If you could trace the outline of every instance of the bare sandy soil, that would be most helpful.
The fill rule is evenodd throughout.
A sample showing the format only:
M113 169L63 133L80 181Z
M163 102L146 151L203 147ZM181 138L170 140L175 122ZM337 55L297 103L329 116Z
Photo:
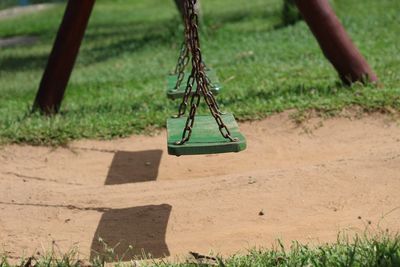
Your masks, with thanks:
M39 39L38 37L30 36L15 36L17 37L4 38L0 38L0 48L5 47L11 47L21 45L32 45L36 43Z
M6 9L0 11L0 21L4 20L9 19L23 15L40 12L41 11L46 10L55 6L55 4L34 4L36 5L23 6L19 6ZM0 48L5 47L10 47L22 45L32 45L36 43L39 39L38 37L34 36L14 36L7 38L0 38Z
M130 243L136 247L135 254L141 248L157 257L184 255L190 250L205 254L211 251L227 254L242 252L254 246L270 247L278 237L286 243L295 240L316 244L335 240L340 230L351 234L388 229L393 232L400 231L400 124L383 115L373 115L353 120L347 118L313 119L305 127L298 127L283 113L258 122L240 124L248 140L248 148L245 152L233 154L181 157L167 156L165 131L154 137L137 136L113 141L81 141L72 143L68 148L52 148L10 145L0 149L0 248L14 257L41 252L54 246L62 251L78 246L84 258L93 257L100 248L98 241L100 235L111 247L120 242L116 252L122 253Z
M13 18L18 16L27 14L36 13L40 11L48 9L55 6L55 4L34 4L36 5L20 6L14 7L2 10L0 10L0 21L3 20Z

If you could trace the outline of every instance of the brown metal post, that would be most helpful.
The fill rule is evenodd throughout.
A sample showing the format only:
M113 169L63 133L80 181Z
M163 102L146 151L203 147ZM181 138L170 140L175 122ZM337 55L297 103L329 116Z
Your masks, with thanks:
M40 85L32 110L39 110L47 114L57 113L59 111L64 94L66 88L79 51L80 46L93 8L95 0L69 0L66 9L63 19L61 24L43 76Z
M344 83L349 84L358 81L364 82L366 77L371 81L376 82L378 78L351 40L330 5L328 0L295 0L296 4L317 40L325 56L333 65L339 74L340 78Z

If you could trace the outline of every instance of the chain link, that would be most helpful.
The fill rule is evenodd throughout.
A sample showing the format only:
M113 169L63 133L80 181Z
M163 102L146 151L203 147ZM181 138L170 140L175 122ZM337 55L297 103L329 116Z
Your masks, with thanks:
M187 85L179 111L178 115L179 117L185 114L188 104L189 98L193 89L194 83L196 82L197 87L191 98L190 105L190 111L182 135L182 140L176 143L181 145L187 142L190 138L192 134L196 113L200 103L201 97L203 95L206 103L219 128L221 135L232 142L238 141L238 139L232 137L228 127L224 124L218 104L214 96L210 90L211 83L206 74L206 68L202 58L202 54L200 48L200 41L198 31L198 16L196 12L195 7L197 0L184 0L184 4L185 34L187 42L189 45L188 49L191 53L192 59L191 61L192 65L192 71L187 81Z
M180 53L180 57L179 55L177 66L176 66L174 74L178 75L177 76L177 80L176 82L175 89L178 90L179 89L183 80L185 76L185 70L190 60L190 55L189 34L189 25L187 20L185 18L184 23L184 28L185 26L184 33L184 40L181 46Z
M177 79L176 84L174 88L177 90L179 89L183 80L185 76L185 70L190 60L189 56L189 52L187 48L186 42L183 42L181 48L180 57L179 55L178 62L175 69L174 74L177 75Z

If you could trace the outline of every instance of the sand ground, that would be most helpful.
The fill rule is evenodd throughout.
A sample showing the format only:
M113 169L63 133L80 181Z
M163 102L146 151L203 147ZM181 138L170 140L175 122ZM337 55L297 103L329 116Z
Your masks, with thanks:
M323 120L316 118L301 127L296 126L285 112L260 121L240 124L248 140L248 149L244 152L232 154L179 157L168 156L166 150L166 135L164 131L155 136L133 136L129 138L110 141L77 141L64 148L57 148L8 145L0 148L0 248L14 258L53 248L63 251L79 246L82 258L93 257L101 248L98 241L99 235L111 246L120 243L116 250L120 254L131 244L135 247L134 255L142 248L156 257L182 255L190 251L206 254L212 251L227 255L245 250L254 246L270 247L278 237L286 243L295 240L316 244L335 240L340 230L351 234L390 229L393 233L400 230L400 124L388 116L375 114L356 119L340 117Z

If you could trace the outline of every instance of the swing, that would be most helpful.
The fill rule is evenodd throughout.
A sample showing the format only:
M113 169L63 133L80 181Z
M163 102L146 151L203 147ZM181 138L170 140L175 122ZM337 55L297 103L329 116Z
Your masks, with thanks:
M177 64L175 68L174 72L167 76L167 98L174 100L178 98L182 98L184 96L187 86L181 82L185 81L189 78L190 72L186 72L185 70L190 60L189 28L189 24L186 18L184 18L185 26L185 38L181 46L180 53ZM221 88L218 78L216 74L212 69L205 67L207 75L211 90L214 95L218 94ZM193 89L195 92L196 88L196 84Z
M246 148L246 139L241 133L233 115L231 114L225 114L221 112L211 89L211 85L205 65L202 59L198 29L198 17L194 7L197 0L184 0L185 37L190 49L186 49L185 55L191 53L191 62L192 68L191 72L188 76L186 86L179 109L178 115L167 120L168 143L168 153L175 156L188 155L211 154L234 152L240 152ZM211 115L200 115L196 116L197 110L203 97L209 109ZM189 59L182 58L181 63L181 67L188 63ZM190 111L185 115L189 105Z
M168 119L167 123L168 135L168 154L179 156L184 155L213 154L235 152L240 152L246 148L246 141L244 136L240 133L239 128L232 114L223 114L221 117L231 132L232 137L237 141L233 142L223 137L215 124L215 119L211 116L199 115L196 117L196 121L191 138L185 144L181 145L180 142L182 138L182 130L185 126L187 119L187 117L174 118Z
M184 96L186 85L179 82L179 73L174 73L172 74L167 76L167 97L170 99L175 100ZM218 78L214 70L210 69L206 69L207 76L211 79L209 80L212 81L211 86L211 90L214 95L218 95L222 87L219 82ZM185 72L182 80L187 80L190 74L191 73ZM196 90L196 87L192 89Z

